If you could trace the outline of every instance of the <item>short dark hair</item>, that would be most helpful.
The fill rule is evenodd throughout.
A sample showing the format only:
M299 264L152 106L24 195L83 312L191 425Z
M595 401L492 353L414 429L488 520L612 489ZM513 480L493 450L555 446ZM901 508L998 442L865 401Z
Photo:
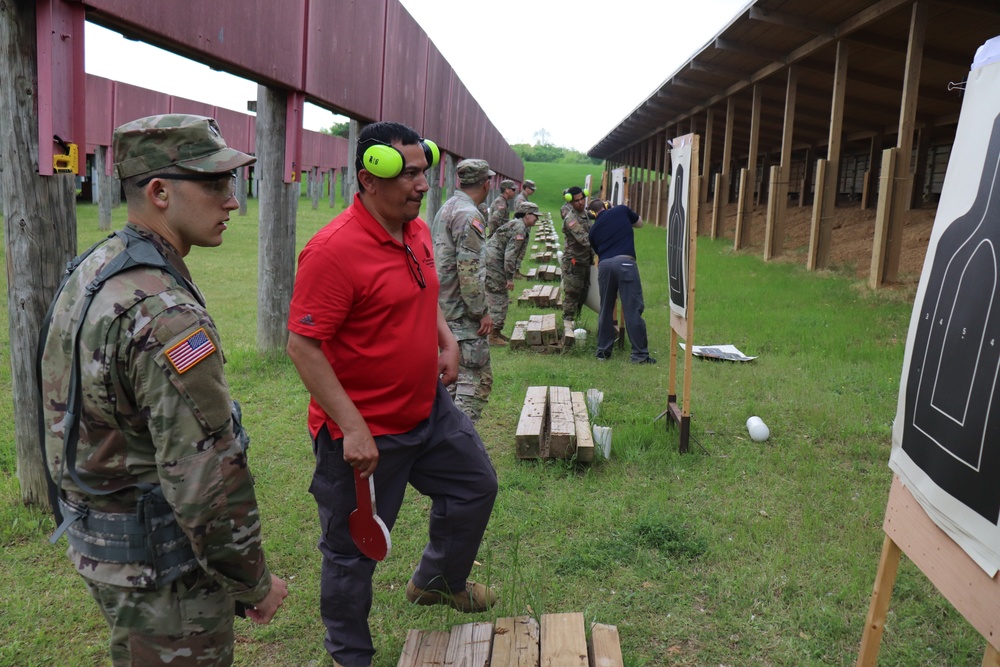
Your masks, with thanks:
M570 198L574 198L579 194L584 194L583 189L577 186L573 186L567 189L567 193L572 197Z
M593 199L588 206L588 210L595 214L595 218L602 212L608 209L608 203L603 200L599 199Z
M381 144L390 145L394 142L398 142L404 145L420 144L421 136L413 129L401 123L389 121L380 121L365 126L359 134L356 150L355 168L357 173L363 169L363 155L366 148L373 144ZM363 191L364 187L358 179L358 186Z

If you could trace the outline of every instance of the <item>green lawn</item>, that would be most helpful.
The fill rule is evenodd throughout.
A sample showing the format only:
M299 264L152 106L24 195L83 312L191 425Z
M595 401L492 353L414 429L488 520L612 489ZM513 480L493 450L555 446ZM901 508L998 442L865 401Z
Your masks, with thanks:
M442 629L464 622L511 615L580 611L591 621L618 625L626 666L854 665L883 537L881 526L891 476L887 461L912 292L870 291L853 278L733 253L730 242L699 239L695 344L731 343L758 359L748 364L695 361L692 370L692 454L679 455L677 433L654 419L666 407L669 341L664 229L648 227L636 231L651 351L660 364L632 367L623 353L602 364L593 359L596 316L586 310L581 323L592 332L585 346L558 357L496 349L492 358L496 385L479 427L499 474L500 494L473 578L493 584L502 598L494 612L468 617L444 608L408 605L402 591L426 538L427 500L409 495L393 532L393 555L377 568L372 623L380 667L396 665L408 629ZM270 566L289 581L290 597L272 625L261 628L238 620L237 664L259 666L325 664L318 608L318 531L315 507L307 490L313 463L305 423L307 395L285 355L262 357L255 350L257 231L255 201L247 217L235 218L221 249L195 249L189 262L223 334L233 394L243 402ZM107 627L59 547L46 542L53 527L46 510L21 507L15 473L9 363L0 364L0 575L0 666L106 665ZM514 458L514 431L526 387L538 384L602 389L606 397L598 423L613 428L612 458L584 468L565 462L525 463ZM904 558L892 600L879 665L979 665L985 642ZM533 199L558 219L561 190L591 173L599 183L600 167L529 164L525 174L540 186ZM297 240L299 247L334 214L324 201L315 213L303 198L298 213ZM99 238L94 206L79 207L80 249ZM750 415L760 415L771 429L770 441L752 443L744 426ZM512 305L508 326L536 311ZM122 224L125 209L117 209L114 226Z

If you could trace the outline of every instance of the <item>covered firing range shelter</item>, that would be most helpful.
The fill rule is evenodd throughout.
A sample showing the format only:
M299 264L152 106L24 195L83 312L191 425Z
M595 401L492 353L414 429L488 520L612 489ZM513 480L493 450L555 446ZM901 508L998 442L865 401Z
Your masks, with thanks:
M979 46L1000 33L1000 3L995 0L844 0L835 3L810 0L757 0L747 5L710 41L686 61L589 151L589 155L630 170L630 203L646 218L665 226L669 154L666 141L688 133L701 134L700 201L717 202L712 215L734 203L737 207L735 248L744 244L751 206L773 201L766 218L765 260L783 253L784 209L791 205L813 206L808 268L826 267L838 205L877 209L869 283L873 287L897 280L905 209L934 205L940 193L963 98L963 84ZM703 215L699 229L708 227Z

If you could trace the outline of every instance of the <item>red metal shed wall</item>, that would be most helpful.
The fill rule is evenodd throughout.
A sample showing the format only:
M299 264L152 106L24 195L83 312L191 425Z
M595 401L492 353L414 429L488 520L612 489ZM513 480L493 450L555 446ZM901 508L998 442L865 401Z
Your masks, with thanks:
M117 127L125 123L142 117L170 113L170 96L166 94L123 83L115 83L115 105L113 121L113 126Z
M227 144L235 149L245 152L253 152L249 135L249 121L254 117L239 112L219 107L216 107L214 113Z
M334 3L327 0L310 0L309 13L307 60L305 91L320 104L334 107L359 120L372 121L380 118L381 90L378 84L382 78L385 32L386 0L340 0Z
M89 8L88 19L135 32L151 43L211 65L258 81L265 80L300 90L303 86L301 44L305 28L306 0L211 0L171 0L167 2L138 2L134 0L84 0ZM327 6L341 3L319 2Z
M86 81L86 97L85 104L87 153L93 153L95 146L110 146L114 127L112 122L113 116L112 112L115 83L108 79L87 74Z
M424 32L413 18L397 0L389 0L387 10L385 50L382 84L382 98L381 119L401 122L414 128L420 133L424 133L424 114L427 73L427 57L429 40Z
M451 113L449 95L452 70L433 42L428 42L427 72L425 82L424 109L424 135L436 142L442 150L452 150L448 133L449 117Z

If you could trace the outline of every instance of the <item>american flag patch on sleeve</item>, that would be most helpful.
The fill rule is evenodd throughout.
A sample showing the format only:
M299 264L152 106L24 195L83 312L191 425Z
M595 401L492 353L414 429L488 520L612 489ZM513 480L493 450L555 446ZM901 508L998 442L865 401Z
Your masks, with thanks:
M475 217L471 220L471 225L481 237L485 235L485 227L482 221Z
M178 373L184 373L214 352L217 348L202 327L183 340L166 351L166 356Z

